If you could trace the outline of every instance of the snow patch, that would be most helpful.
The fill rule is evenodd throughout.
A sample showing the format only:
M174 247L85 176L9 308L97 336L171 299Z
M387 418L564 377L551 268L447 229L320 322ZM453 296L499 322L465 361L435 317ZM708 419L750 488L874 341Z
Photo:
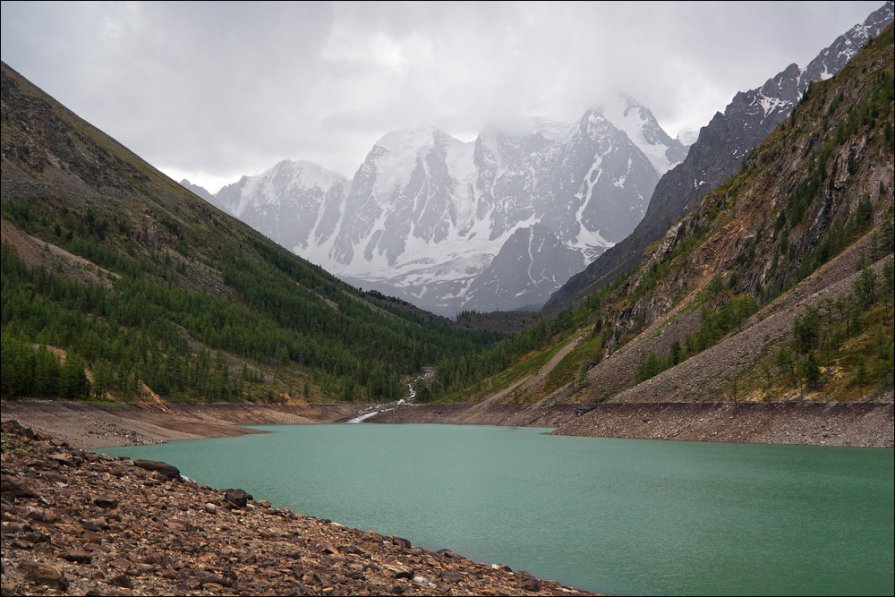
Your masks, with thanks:
M670 147L659 140L663 137L668 137L649 110L628 97L623 110L608 110L606 114L612 124L626 135L629 139L647 158L660 176L679 163L670 161L666 154Z

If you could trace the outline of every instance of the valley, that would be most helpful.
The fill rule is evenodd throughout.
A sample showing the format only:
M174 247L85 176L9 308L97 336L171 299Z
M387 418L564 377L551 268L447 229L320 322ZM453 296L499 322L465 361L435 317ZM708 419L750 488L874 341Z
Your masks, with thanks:
M543 118L524 105L489 124L471 119L455 137L438 126L387 127L317 105L329 127L376 132L352 178L309 160L288 160L210 191L185 179L179 183L3 63L0 202L2 334L3 593L352 594L567 594L886 593L892 586L892 450L895 445L895 3L888 0L802 66L792 63L753 89L739 92L694 135L669 136L651 110L630 96L586 108L575 121ZM427 50L403 54L379 38L368 48L351 50L340 14L383 7L286 5L277 7L292 15L334 10L321 58L330 76L348 73L355 56L389 58L378 69L400 69ZM210 137L208 155L244 150L218 147Z

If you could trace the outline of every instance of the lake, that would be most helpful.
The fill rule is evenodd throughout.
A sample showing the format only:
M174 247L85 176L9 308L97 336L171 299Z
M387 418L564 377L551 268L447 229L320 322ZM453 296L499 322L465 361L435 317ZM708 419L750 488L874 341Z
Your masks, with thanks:
M447 548L477 561L498 562L580 588L611 594L893 594L893 451L882 449L757 445L550 436L545 429L482 426L361 424L349 425L262 426L269 434L102 450L108 454L167 461L198 482L218 488L241 488L278 506L365 530L401 536L427 549Z

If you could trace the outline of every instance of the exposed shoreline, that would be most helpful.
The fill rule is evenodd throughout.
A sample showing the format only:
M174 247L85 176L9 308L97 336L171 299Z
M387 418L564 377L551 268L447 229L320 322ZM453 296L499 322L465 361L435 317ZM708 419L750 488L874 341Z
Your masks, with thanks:
M154 403L110 407L75 401L4 401L0 410L2 421L16 420L24 426L52 436L81 449L91 449L163 443L168 441L240 436L260 432L244 425L331 423L353 415L357 407L351 404L240 404L226 403L204 404L176 404Z
M648 403L552 404L523 405L486 403L425 404L405 405L368 419L373 423L480 424L556 428L555 435L774 444L798 444L890 448L894 445L893 402L837 403L798 402ZM57 401L2 401L2 421L12 420L83 449L152 444L176 440L228 437L260 432L245 425L336 423L355 416L358 406L353 404L197 404L191 405L155 404L109 408L85 403Z
M797 444L889 448L893 448L893 402L855 403L779 402L758 403L752 402L676 403L623 403L530 405L498 404L428 404L398 409L374 417L369 421L377 423L447 423L555 427L554 434L576 436L776 444Z

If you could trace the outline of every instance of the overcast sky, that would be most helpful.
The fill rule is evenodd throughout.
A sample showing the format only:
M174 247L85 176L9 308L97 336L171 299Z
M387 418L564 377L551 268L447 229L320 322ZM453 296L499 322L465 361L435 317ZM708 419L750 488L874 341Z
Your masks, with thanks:
M467 141L483 128L534 115L567 123L577 120L588 107L603 105L625 92L650 108L672 137L682 130L698 130L739 91L756 87L792 62L805 66L821 49L884 3L873 2L619 3L290 3L156 2L150 3L2 2L2 60L55 98L177 180L185 177L214 191L244 174L257 174L283 159L307 159L352 176L377 138L396 128L432 125Z

